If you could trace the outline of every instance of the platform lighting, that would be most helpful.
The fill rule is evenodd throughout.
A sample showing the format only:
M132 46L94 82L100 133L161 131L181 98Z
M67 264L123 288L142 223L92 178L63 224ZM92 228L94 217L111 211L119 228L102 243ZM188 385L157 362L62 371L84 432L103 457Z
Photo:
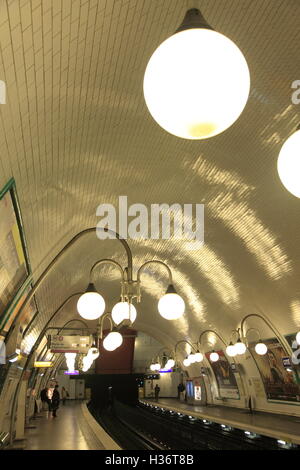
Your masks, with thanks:
M230 343L227 347L226 350L226 354L230 357L235 357L237 354L237 352L235 348L235 344L234 346L232 343L231 341Z
M238 47L227 37L213 30L206 21L198 9L189 9L186 14L182 24L174 34L163 42L155 51L149 60L145 73L143 86L145 101L149 111L156 122L164 129L175 136L187 139L202 139L214 136L222 132L233 124L237 120L244 108L248 99L250 88L250 75L246 60ZM217 92L221 83L222 93Z
M77 308L79 315L83 318L87 320L94 320L99 318L104 313L105 309L105 302L103 298L97 291L93 283L89 283L89 284L84 294L81 295L77 303Z
M88 354L87 355L92 358L92 361L96 360L99 357L100 353L98 348L94 346L93 346L88 350Z
M104 338L103 343L103 347L108 351L113 351L122 345L123 341L123 338L121 334L117 331L112 331Z
M217 362L219 359L219 354L213 350L210 354L210 356L209 356L211 361L213 362Z
M195 362L197 362L198 363L203 361L204 357L202 353L197 350L197 352L195 354Z
M183 360L183 364L185 367L189 367L191 363L190 362L189 358L187 357Z
M160 315L164 318L168 320L175 320L181 317L184 313L185 309L185 305L184 301L181 296L178 295L173 285L169 285L165 295L159 300L158 304L158 308Z
M268 349L266 345L260 340L259 341L255 346L255 350L258 355L265 355L267 353Z
M126 301L119 301L113 308L111 314L113 320L116 325L118 325L123 322L121 321L128 320L132 325L136 319L137 315L137 312L135 307L133 304Z
M190 353L188 356L188 358L191 364L192 364L196 362L196 358L194 353Z
M242 342L240 338L238 338L238 339L234 346L235 350L237 354L237 355L241 355L245 353L246 349L246 345Z
M277 166L279 176L282 183L289 192L295 196L299 198L300 196L300 185L299 181L300 169L300 124L296 130L284 143L280 151L278 159Z

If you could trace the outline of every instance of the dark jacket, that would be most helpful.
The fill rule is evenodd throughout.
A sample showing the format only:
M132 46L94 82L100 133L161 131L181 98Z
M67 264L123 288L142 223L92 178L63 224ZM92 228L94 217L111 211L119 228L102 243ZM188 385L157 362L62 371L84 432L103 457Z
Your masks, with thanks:
M57 409L59 407L60 399L60 395L57 389L54 389L51 402L52 406L52 409Z
M42 390L40 394L41 401L44 402L48 402L49 398L48 400L47 391L47 389L46 388Z

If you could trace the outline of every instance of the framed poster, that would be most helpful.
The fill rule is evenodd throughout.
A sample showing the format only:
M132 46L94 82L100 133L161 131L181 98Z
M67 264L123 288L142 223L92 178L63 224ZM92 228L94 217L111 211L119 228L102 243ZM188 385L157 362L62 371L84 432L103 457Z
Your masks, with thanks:
M215 376L218 387L219 393L222 398L240 399L239 391L236 379L230 364L227 359L223 351L216 351L219 355L219 360L215 362L210 360L210 353L205 353L205 355L210 364Z
M0 331L2 330L11 312L16 310L11 308L18 293L29 279L30 271L20 212L16 192L15 183L12 178L0 193Z
M27 305L23 311L18 321L19 324L23 331L24 331L30 322L33 317L37 312L37 307L34 295L31 300ZM10 315L5 324L2 331L2 334L6 334L9 330L13 323L15 318L24 302L27 296L31 289L31 285L29 285L23 292L21 296L11 311Z
M266 344L268 350L265 355L258 355L255 351L255 343L249 343L249 349L255 361L261 376L263 384L265 389L267 400L275 401L300 402L300 388L299 373L296 367L292 364L287 367L285 364L288 354L276 337L262 341Z

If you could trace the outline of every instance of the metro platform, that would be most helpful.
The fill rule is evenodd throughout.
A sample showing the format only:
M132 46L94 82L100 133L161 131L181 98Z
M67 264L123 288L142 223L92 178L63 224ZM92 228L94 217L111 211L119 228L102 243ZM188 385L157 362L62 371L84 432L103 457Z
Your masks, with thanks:
M142 403L177 412L216 423L227 425L231 427L278 439L298 445L300 444L300 421L299 417L290 416L268 413L254 410L252 413L244 409L214 405L203 406L187 404L188 403L180 401L176 398L159 398L157 402L152 398L144 398L139 400Z
M27 450L104 450L109 449L116 450L120 450L120 448L101 427L94 419L87 409L85 402L78 403L71 400L63 406L59 407L56 418L52 417L51 413L47 411L41 411L28 425L25 429L25 439L21 441L15 441L12 449Z

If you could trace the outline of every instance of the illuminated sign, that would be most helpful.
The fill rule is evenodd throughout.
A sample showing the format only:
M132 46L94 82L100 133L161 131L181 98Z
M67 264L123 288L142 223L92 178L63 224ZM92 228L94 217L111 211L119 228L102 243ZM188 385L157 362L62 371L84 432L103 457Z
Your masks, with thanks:
M50 361L35 361L34 363L34 367L37 368L48 368L53 367L53 363Z
M71 352L76 353L87 353L90 347L91 343L91 336L81 336L77 335L70 336L56 335L52 335L48 337L48 349L53 353L67 353Z
M77 370L75 370L71 372L67 371L64 371L64 374L67 375L79 375L79 371Z

